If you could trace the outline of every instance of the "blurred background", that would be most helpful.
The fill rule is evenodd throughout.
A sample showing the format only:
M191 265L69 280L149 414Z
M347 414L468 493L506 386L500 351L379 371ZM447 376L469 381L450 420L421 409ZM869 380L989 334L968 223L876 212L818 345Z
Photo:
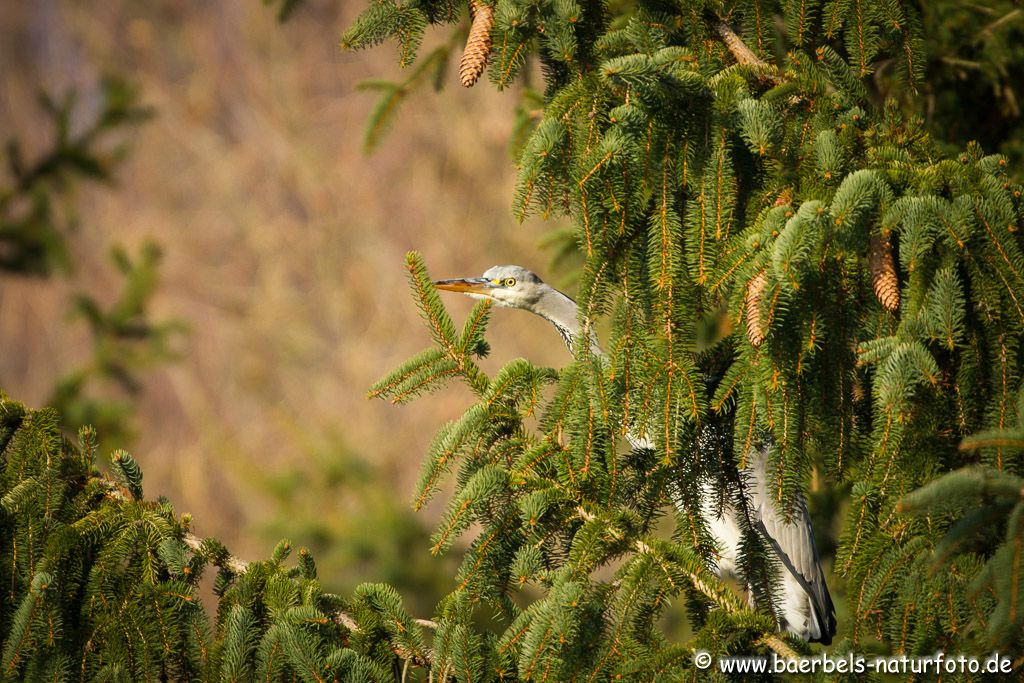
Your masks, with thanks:
M455 388L403 407L366 399L368 386L430 342L406 285L403 254L419 249L437 277L476 275L495 263L517 263L549 274L554 284L564 284L539 242L557 224L516 223L510 214L514 169L507 146L521 93L459 88L455 62L448 66L443 94L424 88L412 94L373 156L363 155L363 130L379 94L355 88L364 78L403 78L390 45L359 53L342 52L338 39L364 2L307 0L281 25L274 9L255 1L109 0L89 3L38 0L0 5L0 138L19 141L9 150L0 199L8 227L41 210L57 224L67 254L56 267L0 269L0 389L31 406L60 405L70 421L109 422L101 460L115 447L125 446L144 467L146 497L167 496L177 511L193 513L196 533L218 537L239 557L265 558L280 537L312 549L325 585L342 592L364 580L391 581L424 616L447 587L451 560L429 557L427 537L444 500L415 515L408 504L421 459L435 430L469 406L470 392ZM570 360L561 343L541 318L498 310L489 333L493 353L483 364L492 371L516 355L559 368ZM93 130L131 89L101 85L112 74L133 85L151 117L135 126ZM72 168L41 190L24 180L26 167L42 168L56 143L66 146ZM457 321L470 309L470 300L448 301ZM94 150L102 163L94 169L75 141Z

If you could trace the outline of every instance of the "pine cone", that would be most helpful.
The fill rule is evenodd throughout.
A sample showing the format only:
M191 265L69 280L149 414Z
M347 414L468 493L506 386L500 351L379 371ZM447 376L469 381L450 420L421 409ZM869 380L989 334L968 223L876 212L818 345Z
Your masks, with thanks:
M873 289L878 300L887 311L894 312L899 308L899 285L894 262L891 243L887 235L875 234L871 236L869 255Z
M763 271L749 281L745 296L746 325L748 338L754 347L760 346L765 340L767 332L760 316L760 304L762 295L767 282L767 274Z
M480 0L470 0L470 8L473 19L466 46L461 60L459 73L461 84L465 87L472 87L477 81L486 66L492 44L491 31L494 21L493 8Z

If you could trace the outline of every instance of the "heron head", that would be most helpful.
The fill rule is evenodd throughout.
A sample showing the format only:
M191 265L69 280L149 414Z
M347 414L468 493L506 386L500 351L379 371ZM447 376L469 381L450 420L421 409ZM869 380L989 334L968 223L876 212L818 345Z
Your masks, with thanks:
M523 267L511 265L493 266L485 272L482 277L439 280L434 282L435 286L441 290L464 293L473 298L490 300L496 305L514 308L530 309L541 297L547 287L537 275Z

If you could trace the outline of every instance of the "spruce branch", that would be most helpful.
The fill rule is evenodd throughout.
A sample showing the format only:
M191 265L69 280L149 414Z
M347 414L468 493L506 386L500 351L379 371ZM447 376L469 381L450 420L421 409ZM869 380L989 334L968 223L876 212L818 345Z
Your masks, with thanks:
M138 502L133 494L126 492L119 484L104 477L96 477L104 488L106 498L121 502ZM213 559L213 564L228 570L233 574L240 575L249 570L252 563L229 554ZM189 531L185 531L181 540L194 554L205 555L209 554L209 541ZM392 646L392 653L406 661L411 662L414 666L431 667L429 650L424 650L412 656L403 648ZM353 633L359 633L361 629L353 616L342 610L331 610L328 615L334 623L342 626ZM417 618L412 620L416 625L433 630L438 629L438 623L432 620Z
M249 569L250 562L229 554L221 563L224 567L237 574L243 573ZM353 632L357 632L361 630L354 618L346 612L338 610L331 613L332 620ZM190 549L197 553L204 552L204 545L206 541L202 538L190 532L186 532L182 540ZM419 626L433 630L437 629L438 625L436 621L420 618L414 618L413 622ZM429 660L423 661L429 666Z
M492 7L481 0L470 0L470 9L472 17L472 23L463 55L460 64L460 81L463 86L469 88L476 83L486 66L491 49L492 43L491 33L494 23L494 11Z
M698 567L682 567L683 573L694 588L720 608L731 614L737 614L749 609L742 604L740 599L720 584L716 586L719 579ZM784 658L797 658L797 653L777 634L769 633L763 635L758 641ZM659 541L647 542L637 538L629 544L636 553L652 557L659 562L664 554L658 548ZM586 522L594 522L598 520L598 516L579 505L575 511L577 517ZM609 528L605 532L616 538L624 538L623 532L614 528Z

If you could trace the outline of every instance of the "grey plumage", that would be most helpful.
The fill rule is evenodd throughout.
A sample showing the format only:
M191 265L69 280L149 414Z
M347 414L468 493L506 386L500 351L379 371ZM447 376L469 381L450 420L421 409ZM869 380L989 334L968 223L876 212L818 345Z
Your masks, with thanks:
M740 473L745 485L746 516L742 520L735 504L715 505L720 496L711 481L702 485L702 513L718 547L717 570L722 574L734 574L740 549L741 529L748 522L759 531L776 555L780 571L782 599L778 602L780 628L811 642L830 643L836 627L834 608L820 563L806 504L801 497L797 498L788 519L775 508L767 489L768 473L767 469L771 443L770 439L750 455L748 467ZM537 275L522 267L508 265L489 268L482 277L435 281L438 288L492 301L495 305L527 310L543 317L552 323L570 349L583 330L578 318L578 307L570 297L546 284ZM643 434L629 433L626 437L633 449L653 448L653 444ZM590 348L595 355L603 355L595 335L590 331Z

